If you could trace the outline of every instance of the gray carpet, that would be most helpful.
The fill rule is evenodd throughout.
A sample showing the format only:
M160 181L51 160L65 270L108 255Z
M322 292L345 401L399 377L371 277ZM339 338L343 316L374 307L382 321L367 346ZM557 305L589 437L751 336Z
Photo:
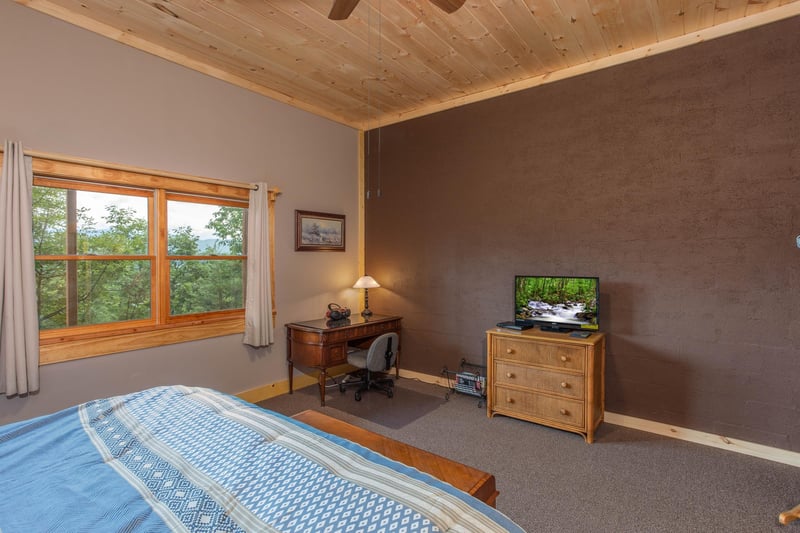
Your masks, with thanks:
M352 391L343 396L330 389L330 406L320 407L315 387L263 401L260 405L290 415L305 409L313 409L494 474L500 493L496 507L529 532L769 532L800 533L800 522L782 526L777 521L778 514L800 503L800 470L790 466L603 423L594 444L587 445L581 436L505 417L486 418L485 408L478 408L474 397L455 394L444 402L445 388L400 378L395 398L375 397L395 409L382 411L388 419L403 409L405 391L438 399L438 406L410 417L407 410L402 423L358 417Z
M433 395L422 391L417 391L407 387L395 387L394 397L390 399L384 393L377 391L362 392L361 401L355 401L354 396L357 387L349 387L344 394L336 387L330 387L326 389L326 403L325 412L331 416L342 419L350 416L394 429L400 429L417 419L436 409L445 402L444 395L438 394ZM315 404L319 408L319 395L317 385L296 390L292 396L307 396L311 398L295 398L298 402Z

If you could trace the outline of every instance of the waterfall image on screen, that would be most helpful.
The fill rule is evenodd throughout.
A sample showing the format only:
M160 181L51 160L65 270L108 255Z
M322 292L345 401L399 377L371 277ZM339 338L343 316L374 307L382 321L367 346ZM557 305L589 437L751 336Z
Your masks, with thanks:
M550 324L577 329L598 329L598 277L516 276L515 283L515 319L541 324Z

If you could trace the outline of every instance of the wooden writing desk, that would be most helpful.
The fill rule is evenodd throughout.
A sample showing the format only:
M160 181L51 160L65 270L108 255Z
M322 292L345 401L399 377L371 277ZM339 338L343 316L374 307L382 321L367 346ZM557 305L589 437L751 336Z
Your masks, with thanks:
M394 460L431 475L477 498L494 507L498 493L493 475L383 436L312 410L308 410L297 414L292 417L315 428L352 441Z
M325 384L327 380L327 368L347 363L347 345L362 347L368 346L379 335L390 332L400 333L401 317L394 316L376 315L366 318L359 315L354 315L343 321L332 321L321 319L286 324L287 332L287 358L289 373L289 393L293 394L293 373L294 365L320 369L318 381L321 405L325 406ZM395 363L397 377L399 364ZM395 349L399 354L400 346Z

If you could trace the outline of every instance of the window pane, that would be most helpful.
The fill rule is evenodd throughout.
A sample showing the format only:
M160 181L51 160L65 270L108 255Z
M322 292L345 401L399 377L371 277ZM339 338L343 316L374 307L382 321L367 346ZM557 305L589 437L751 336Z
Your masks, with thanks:
M170 265L170 316L243 308L243 291L246 263L242 260L171 260Z
M147 231L148 201L146 197L33 186L33 220L34 250L36 255L64 255L68 254L97 255L146 255L148 250ZM68 232L67 228L75 228Z
M168 255L244 255L244 228L247 209L243 208L171 200L167 202L168 213Z
M150 262L141 260L123 260L99 261L36 261L37 290L40 330L150 318Z

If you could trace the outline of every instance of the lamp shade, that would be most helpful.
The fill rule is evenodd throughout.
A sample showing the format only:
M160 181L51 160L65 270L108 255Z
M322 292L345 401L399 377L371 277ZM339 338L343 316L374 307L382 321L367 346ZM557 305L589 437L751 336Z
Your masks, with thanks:
M360 277L357 281L353 286L353 288L359 288L357 289L364 288L366 289L371 288L377 288L381 286L370 276L367 275Z

